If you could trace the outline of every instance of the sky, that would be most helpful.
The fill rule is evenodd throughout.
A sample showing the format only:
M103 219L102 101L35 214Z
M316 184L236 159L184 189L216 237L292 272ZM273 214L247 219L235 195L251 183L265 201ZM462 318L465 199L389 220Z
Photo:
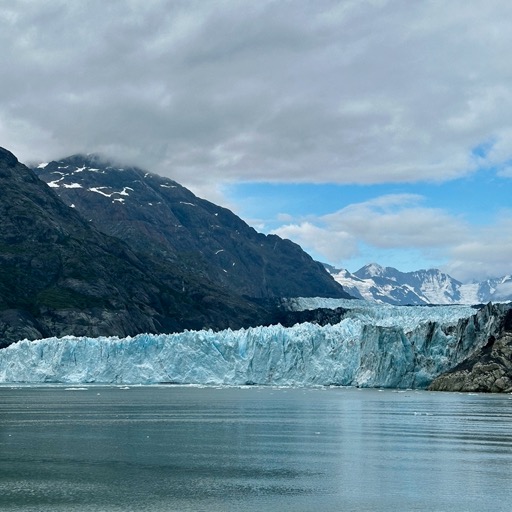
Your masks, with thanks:
M256 229L295 240L316 259L353 272L370 261L408 271L436 267L465 282L512 274L512 65L512 3L507 0L281 0L277 1L193 0L86 0L0 0L0 144L28 165L76 154L93 152L167 176L192 189L198 195L233 210Z

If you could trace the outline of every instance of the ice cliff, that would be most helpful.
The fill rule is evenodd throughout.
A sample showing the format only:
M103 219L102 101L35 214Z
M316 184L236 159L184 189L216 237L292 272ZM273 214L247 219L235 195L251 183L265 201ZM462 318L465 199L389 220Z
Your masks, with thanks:
M50 338L36 341L21 341L0 351L0 382L9 383L31 382L92 383L158 383L163 382L232 385L254 384L296 386L325 385L352 385L367 387L424 388L436 376L454 366L475 349L485 344L489 336L498 330L505 305L488 305L477 313L469 307L371 307L361 301L349 301L352 308L339 324L323 326L307 323L288 328L280 326L260 327L236 331L191 331L170 335L141 335L126 338L102 337L97 338L79 337Z

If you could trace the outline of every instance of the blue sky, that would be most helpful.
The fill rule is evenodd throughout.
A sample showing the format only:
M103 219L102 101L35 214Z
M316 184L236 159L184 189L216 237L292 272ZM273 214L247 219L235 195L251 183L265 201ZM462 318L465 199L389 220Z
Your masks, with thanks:
M267 233L274 232L293 239L308 249L311 255L317 259L353 271L368 263L373 261L405 271L417 270L421 268L443 268L455 274L458 269L449 267L452 238L442 239L438 237L439 245L434 240L418 245L417 241L405 239L398 244L390 242L389 248L377 240L373 244L370 233L365 240L347 221L343 227L355 241L353 248L346 239L347 251L328 253L323 249L319 234L300 227L309 224L326 229L325 235L330 239L335 238L337 231L325 217L358 205L364 214L363 205L381 198L394 196L404 199L391 205L386 212L398 212L403 216L402 224L413 223L418 219L407 214L419 207L424 208L434 224L439 217L445 222L440 228L463 228L485 233L492 231L502 217L508 218L512 206L510 200L512 185L510 178L499 176L493 168L474 172L469 176L441 183L379 184L378 185L298 184L245 183L232 186L226 193L240 215L260 230ZM459 277L463 279L471 278L471 271L467 278L462 272ZM377 213L383 209L369 209ZM467 237L473 238L471 231Z
M234 210L254 227L292 239L318 259L353 271L370 261L407 270L436 266L465 281L512 273L512 213L508 198L512 177L512 30L512 3L507 0L452 0L445 2L426 0L261 0L130 0L73 2L58 0L39 2L16 0L0 3L0 143L27 163L47 161L79 153L93 152L173 178L205 198Z

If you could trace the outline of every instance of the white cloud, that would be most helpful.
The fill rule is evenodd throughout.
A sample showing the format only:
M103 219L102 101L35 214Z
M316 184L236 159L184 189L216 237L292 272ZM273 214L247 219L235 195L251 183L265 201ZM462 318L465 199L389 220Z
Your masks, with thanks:
M422 200L421 196L410 194L392 194L378 197L369 201L350 205L336 212L297 223L286 224L275 230L276 234L296 241L305 248L321 255L329 261L338 262L356 255L362 244L382 249L419 248L430 250L451 244L458 239L463 239L466 227L463 223L439 210L417 206Z
M362 251L396 256L400 251L421 255L422 261L446 260L442 268L452 276L463 281L501 276L510 272L510 256L512 252L512 214L503 210L498 219L493 219L491 223L477 228L443 210L419 206L423 200L421 196L406 194L379 196L372 200L350 205L334 213L314 218L310 216L307 221L286 224L275 230L276 234L294 240L306 249L327 261L339 264L355 256Z
M276 220L280 222L293 222L294 219L292 215L285 213L279 213L277 216Z
M512 165L507 165L499 170L497 174L502 177L508 178L512 178Z
M408 194L383 196L371 201L351 205L337 212L325 216L320 219L332 229L342 228L350 231L353 235L369 245L382 248L433 247L441 247L463 238L467 228L462 222L438 209L423 207L419 206L422 197Z
M490 224L473 229L466 239L449 247L450 262L446 265L445 270L461 280L482 279L502 276L509 273L511 268L510 259L512 252L512 214L508 212L501 212L499 217Z
M288 224L272 232L278 235L291 240L300 245L307 250L312 250L325 258L326 261L337 261L352 257L358 252L356 240L352 234L341 230L335 231L318 226L310 222L302 222L299 224Z
M512 294L512 281L508 281L510 282L501 283L497 285L495 295L498 298L506 298L508 299Z

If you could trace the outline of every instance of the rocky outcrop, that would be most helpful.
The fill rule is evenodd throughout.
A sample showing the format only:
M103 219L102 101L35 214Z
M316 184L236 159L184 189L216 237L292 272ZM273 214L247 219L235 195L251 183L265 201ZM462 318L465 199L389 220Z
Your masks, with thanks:
M495 333L490 333L485 344L466 359L449 371L436 378L429 387L431 391L485 392L497 393L502 392L512 392L512 306L506 305L499 321L499 327Z

